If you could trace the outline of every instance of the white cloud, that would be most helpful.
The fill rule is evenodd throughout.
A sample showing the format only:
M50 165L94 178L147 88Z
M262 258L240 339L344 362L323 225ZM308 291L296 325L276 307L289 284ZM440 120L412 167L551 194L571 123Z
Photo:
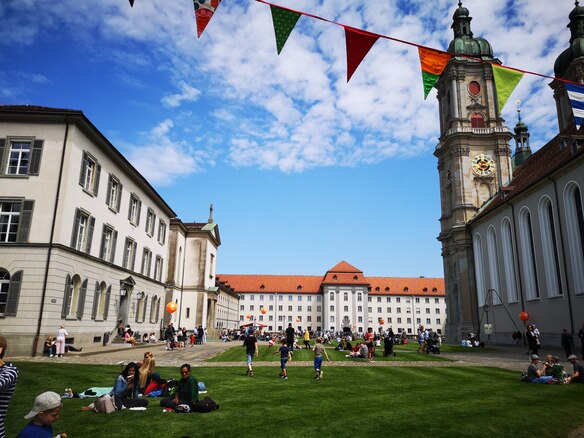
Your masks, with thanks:
M169 95L162 98L162 103L166 106L172 108L176 108L180 106L183 102L194 102L198 99L201 94L201 91L194 87L188 84L183 81L179 82L180 93Z

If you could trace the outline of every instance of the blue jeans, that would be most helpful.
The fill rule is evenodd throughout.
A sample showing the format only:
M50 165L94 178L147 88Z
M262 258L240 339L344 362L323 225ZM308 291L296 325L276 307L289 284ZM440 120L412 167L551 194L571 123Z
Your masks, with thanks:
M321 357L316 357L314 360L314 366L315 370L320 370L322 365L323 359L322 355Z
M541 383L545 384L550 382L553 380L553 376L543 376L532 380L531 383Z

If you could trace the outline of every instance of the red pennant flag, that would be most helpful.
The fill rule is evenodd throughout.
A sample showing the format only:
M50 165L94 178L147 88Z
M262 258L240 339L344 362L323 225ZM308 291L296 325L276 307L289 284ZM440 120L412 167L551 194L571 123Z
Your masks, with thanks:
M346 39L347 61L347 82L348 82L359 65L375 43L380 37L365 31L346 26L344 26Z
M221 0L193 0L193 2L195 13L197 29L197 35L199 39L206 27L213 15L215 11L221 2Z

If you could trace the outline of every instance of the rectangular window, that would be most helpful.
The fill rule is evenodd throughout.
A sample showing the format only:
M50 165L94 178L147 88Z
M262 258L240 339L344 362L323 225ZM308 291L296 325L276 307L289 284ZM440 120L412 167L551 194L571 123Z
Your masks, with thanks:
M269 305L269 311L273 311L274 310L274 306L273 305Z
M117 213L120 209L121 198L122 192L122 185L119 180L114 175L110 173L108 180L108 187L106 195L106 204L108 205L109 209Z
M381 313L382 312L382 308L380 307L378 307L377 310L378 313Z
M243 321L244 319L244 315L240 315L240 321Z
M362 312L362 306L358 306L358 312Z
M290 314L287 318L287 319L290 323L292 321L292 317Z
M415 303L420 303L420 298L418 297L415 298Z
M425 303L429 303L430 301L430 299L429 298L425 298Z
M292 295L288 295L288 301L292 301L293 300L293 296Z
M401 313L401 307L397 307L396 311L397 313Z
M396 297L396 302L399 303L401 302L401 298L400 297Z
M13 242L17 242L18 228L21 211L22 201L16 201L0 200L0 243Z
M401 318L397 318L397 323L400 324L402 323L402 319Z
M361 316L358 317L358 322L361 323L363 322L363 317Z
M102 236L100 252L100 258L111 263L115 262L114 261L115 252L117 237L117 232L111 226L104 224L102 231Z
M278 301L283 301L283 296L281 295L278 296Z
M434 302L437 304L439 304L439 298L434 298Z
M273 295L269 295L269 301L274 301L274 296Z
M435 311L436 314L440 314L440 309L438 308L436 308Z
M292 311L292 307L290 304L288 307L288 311Z
M264 295L260 295L259 298L260 301L264 301Z
M312 311L312 306L307 306L307 311L310 312Z
M158 234L158 235L157 239L159 243L163 245L165 244L166 232L166 224L161 218L159 221Z
M370 307L368 307L368 312L371 313L372 313L372 308Z
M317 312L321 312L322 311L321 308L322 310L321 306L317 306Z
M145 230L146 232L149 236L153 236L154 234L155 225L156 221L156 215L152 209L148 207L147 211L146 224Z
M377 301L379 304L382 300L382 298L381 297L377 297Z
M95 218L88 213L80 209L76 209L73 228L71 247L77 250L88 254L90 253L93 234L93 230L95 223Z
M426 324L431 324L431 319L429 318L426 319Z
M389 303L391 302L391 297L386 297L386 302Z
M307 322L311 322L312 320L310 315L308 316L307 317Z
M132 193L130 197L129 209L128 214L128 219L133 225L138 226L140 221L141 201L138 196Z
M321 295L317 295L317 302L321 302L322 298L322 296Z
M426 314L430 314L430 308L426 308L426 310L425 308Z
M243 311L244 311L244 305L240 305L240 310Z
M387 313L391 313L391 308L389 307L386 308Z
M137 243L132 239L126 237L124 248L124 253L122 265L125 268L132 270L134 270L137 245Z
M162 277L163 264L163 260L161 256L157 255L155 260L155 264L154 279L158 281L161 281Z
M249 297L250 301L253 301L255 299L255 295L251 294Z
M330 322L333 323L334 323L335 319L334 316L330 316Z
M368 296L368 302L371 302L371 296Z
M281 305L278 306L278 311L283 311L283 306Z
M330 307L330 311L334 311L335 310L334 305L331 305Z
M302 306L298 306L298 311L301 312L302 310Z
M438 317L436 320L436 324L441 324L441 321Z
M302 301L302 295L301 297L299 294L298 299L299 302Z
M96 158L84 150L82 157L82 160L80 172L79 183L86 192L95 196L97 196L98 192L99 183L101 167Z
M349 307L348 306L344 306L344 311L347 312L348 312Z
M310 302L312 301L312 296L307 296L307 301Z
M255 310L255 306L254 305L250 305L250 311L254 311Z
M317 322L321 322L321 316L317 316Z
M143 248L143 253L140 273L146 276L150 276L151 262L152 255L151 251L147 248Z
M19 141L10 141L10 148L6 173L10 175L27 175L29 172L29 166L32 146L31 141Z

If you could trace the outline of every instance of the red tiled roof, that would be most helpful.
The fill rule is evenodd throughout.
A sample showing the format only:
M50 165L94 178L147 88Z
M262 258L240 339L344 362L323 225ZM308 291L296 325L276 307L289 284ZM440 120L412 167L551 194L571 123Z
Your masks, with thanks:
M392 277L366 277L370 285L370 294L373 295L403 295L417 295L440 296L445 296L445 283L443 278L436 278L416 277L412 278Z
M322 282L324 284L353 284L364 285L368 284L367 281L363 275L362 271L356 268L345 261L342 261L327 271Z
M320 293L322 278L321 276L283 275L250 275L228 274L217 274L217 280L234 289L236 293L252 292L257 293Z
M342 273L361 273L362 275L362 271L356 268L350 264L343 260L333 267L328 270L327 273L329 272Z
M471 223L483 217L504 203L527 190L539 181L547 177L571 161L584 154L584 135L578 134L574 127L565 130L528 158L523 165L514 170L513 178L507 186L503 188L503 194L498 194L492 198L486 206L470 221ZM578 149L574 151L571 145L569 144L571 139L576 140L579 145ZM562 139L567 139L567 144L562 147L561 142Z

